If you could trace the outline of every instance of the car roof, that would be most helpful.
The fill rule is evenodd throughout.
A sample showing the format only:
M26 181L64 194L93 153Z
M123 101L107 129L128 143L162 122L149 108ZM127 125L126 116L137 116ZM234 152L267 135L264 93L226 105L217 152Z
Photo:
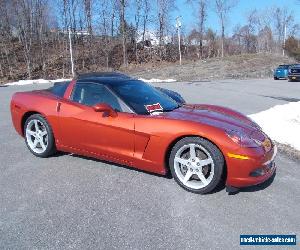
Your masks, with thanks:
M129 81L137 81L137 79L131 77L125 74L118 72L97 72L93 73L87 73L78 75L76 79L78 82L85 83L100 83L106 85L120 85L125 83Z
M138 79L134 78L131 77L125 74L117 72L98 72L94 73L91 73L81 74L76 77L76 81L80 83L87 83L85 84L92 83L100 83L106 85L121 85L126 83L130 81L138 81Z
M78 74L77 79L83 79L90 78L88 79L95 78L106 78L110 77L117 78L126 79L130 79L131 77L125 74L118 72L94 72L90 73Z

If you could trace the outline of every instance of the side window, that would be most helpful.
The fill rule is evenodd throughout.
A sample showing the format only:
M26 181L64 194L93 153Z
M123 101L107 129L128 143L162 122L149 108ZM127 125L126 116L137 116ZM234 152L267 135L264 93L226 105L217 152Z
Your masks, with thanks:
M88 106L92 106L98 103L104 103L108 104L114 109L117 111L122 112L128 112L122 103L120 103L119 99L104 86L100 84L84 83L77 83L73 91L72 96L72 100L74 101Z

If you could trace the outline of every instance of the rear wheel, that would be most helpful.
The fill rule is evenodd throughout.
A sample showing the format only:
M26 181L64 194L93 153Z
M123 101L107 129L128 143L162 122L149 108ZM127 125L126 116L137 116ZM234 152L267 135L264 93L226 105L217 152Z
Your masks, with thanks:
M172 149L169 160L170 169L173 177L178 184L185 189L191 192L202 194L208 193L214 190L218 185L221 182L224 165L224 159L222 154L218 148L214 144L207 140L199 137L186 137L177 142Z
M278 78L276 77L274 77L274 80L278 80Z
M33 114L26 120L24 128L25 141L27 146L32 153L36 156L41 157L47 157L55 153L56 150L54 138L52 130L50 126L44 117L38 114Z

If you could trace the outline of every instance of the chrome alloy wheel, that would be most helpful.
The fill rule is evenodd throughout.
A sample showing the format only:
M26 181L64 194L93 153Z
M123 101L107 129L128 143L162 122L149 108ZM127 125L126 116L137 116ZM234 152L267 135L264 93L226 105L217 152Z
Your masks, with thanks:
M45 152L47 148L48 144L48 135L47 130L43 123L39 120L37 119L33 119L27 124L26 131L26 139L29 146L32 151L38 154L41 154Z
M188 144L181 147L176 153L174 160L174 169L177 176L180 181L187 187L194 189L200 189L206 187L212 181L214 174L214 161L209 152L205 148L200 145L196 144Z

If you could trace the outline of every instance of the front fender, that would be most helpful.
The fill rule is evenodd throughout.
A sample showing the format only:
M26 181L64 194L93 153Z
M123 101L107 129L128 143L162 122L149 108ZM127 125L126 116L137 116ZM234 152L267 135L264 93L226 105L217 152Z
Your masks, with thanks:
M138 161L137 165L141 164L145 164L145 167L149 167L148 171L165 174L166 170L166 158L175 143L183 137L198 136L206 139L210 141L218 147L224 156L230 151L234 150L240 147L232 142L222 129L217 128L207 125L194 122L179 120L171 120L155 118L141 117L137 117L135 121L135 144L139 146L134 149L139 151L135 158Z

